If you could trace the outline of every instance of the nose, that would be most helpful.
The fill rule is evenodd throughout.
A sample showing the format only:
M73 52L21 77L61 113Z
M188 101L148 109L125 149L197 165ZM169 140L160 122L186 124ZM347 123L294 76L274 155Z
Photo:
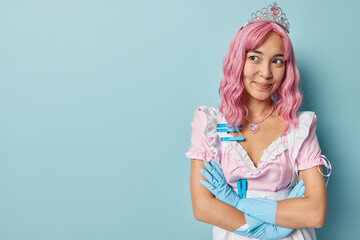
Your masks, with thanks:
M264 79L268 79L272 77L271 65L269 63L265 63L265 62L261 64L259 73L261 77L266 78Z

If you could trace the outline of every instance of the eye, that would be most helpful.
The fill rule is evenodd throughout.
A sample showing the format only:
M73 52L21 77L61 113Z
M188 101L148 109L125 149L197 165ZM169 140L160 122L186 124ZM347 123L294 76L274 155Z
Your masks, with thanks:
M278 65L282 65L283 64L283 60L279 59L274 59L273 62L274 63Z
M259 61L259 57L255 56L250 56L249 59L253 61Z

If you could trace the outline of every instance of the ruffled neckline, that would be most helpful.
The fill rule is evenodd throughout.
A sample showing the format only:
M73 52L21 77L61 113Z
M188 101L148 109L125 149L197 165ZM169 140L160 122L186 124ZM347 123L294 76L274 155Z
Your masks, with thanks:
M264 150L257 168L248 154L245 150L241 144L235 141L230 141L224 142L226 146L229 151L235 158L238 164L241 168L240 169L248 174L254 175L260 173L262 169L272 162L287 149L286 141L285 140L285 136L280 136L275 140ZM230 134L226 133L226 137L234 137Z
M255 167L254 163L250 158L248 154L242 146L241 144L235 141L222 141L220 144L220 139L216 137L217 133L216 131L218 123L223 123L227 124L225 117L220 114L218 110L212 107L204 106L200 106L199 109L204 112L207 118L207 125L204 130L204 134L209 143L209 148L215 154L210 158L219 163L220 161L220 153L218 148L222 143L224 146L235 158L242 171L248 174L255 175L260 173L262 169L272 162L288 148L286 141L286 136L280 136L274 141L264 150L257 168ZM220 136L233 137L231 134L224 132L219 134Z

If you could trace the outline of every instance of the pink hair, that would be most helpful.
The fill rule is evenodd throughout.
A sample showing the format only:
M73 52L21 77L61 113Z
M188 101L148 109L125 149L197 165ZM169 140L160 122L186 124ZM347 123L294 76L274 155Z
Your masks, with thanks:
M237 127L244 116L248 116L248 109L242 104L241 100L244 90L244 85L242 79L242 72L244 67L246 52L255 48L266 35L271 31L277 33L283 40L285 51L284 55L285 61L285 73L282 81L279 87L271 97L275 103L275 108L282 117L285 123L282 135L285 135L288 130L291 123L296 127L297 123L296 113L302 102L302 94L299 88L299 73L296 66L296 62L292 44L288 35L282 27L275 23L261 21L252 23L240 28L235 35L232 40L229 47L228 52L223 61L223 77L220 84L219 91L220 99L219 112L223 114L229 125L234 123Z

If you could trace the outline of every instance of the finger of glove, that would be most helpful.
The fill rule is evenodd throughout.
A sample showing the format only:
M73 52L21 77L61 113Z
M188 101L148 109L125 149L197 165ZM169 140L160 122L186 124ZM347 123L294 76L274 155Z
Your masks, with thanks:
M300 180L298 184L294 187L293 191L296 192L298 192L304 184L303 180Z
M217 171L222 178L225 179L225 177L223 173L223 172L220 167L216 162L212 160L211 163L211 164Z
M298 193L303 185L303 181L301 180L293 189L290 193L288 198L292 198L297 197Z
M212 194L216 196L217 194L217 188L216 188L208 182L204 180L201 179L200 182L203 186L207 188Z
M219 182L223 182L224 181L224 177L222 177L219 173L210 163L206 162L204 164L209 173Z
M207 171L205 169L201 168L201 170L200 170L202 175L206 178L206 180L214 186L214 187L218 187L219 186L219 182Z
M297 197L304 197L305 187L306 186L302 186L300 190L297 195Z

